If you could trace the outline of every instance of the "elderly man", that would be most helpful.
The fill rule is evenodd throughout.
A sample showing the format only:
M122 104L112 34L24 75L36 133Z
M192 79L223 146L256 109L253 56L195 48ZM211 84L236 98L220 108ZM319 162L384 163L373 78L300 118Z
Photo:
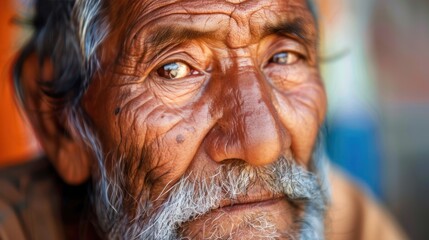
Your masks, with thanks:
M325 117L326 96L319 72L317 51L318 35L312 4L304 0L164 0L114 0L76 0L72 1L40 1L36 3L35 30L31 41L26 45L16 63L15 76L17 91L49 160L61 178L68 184L77 185L90 181L89 187L72 187L62 184L36 161L32 167L20 167L14 175L27 175L27 185L34 186L21 210L14 213L19 224L13 231L3 226L4 235L33 239L93 239L96 235L102 239L297 239L392 239L401 237L385 214L344 179L328 169L317 140L319 129ZM86 199L92 203L90 208L82 207ZM46 196L51 191L54 197Z

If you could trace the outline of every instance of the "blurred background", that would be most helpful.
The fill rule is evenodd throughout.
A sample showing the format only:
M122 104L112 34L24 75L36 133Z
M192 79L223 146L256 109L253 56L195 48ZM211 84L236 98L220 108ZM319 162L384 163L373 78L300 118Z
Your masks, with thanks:
M332 161L359 182L395 216L411 239L427 239L429 232L426 221L429 217L429 0L317 0L319 5L321 38L321 67L328 93L329 107L326 122L326 133L327 151ZM24 162L42 153L25 120L20 115L13 98L10 67L16 52L32 30L15 26L14 17L22 15L22 11L28 7L30 0L2 0L0 13L0 167Z
M319 0L320 10L322 71L328 94L329 109L326 121L326 133L327 151L332 161L343 169L351 176L362 184L381 202L385 205L401 224L411 239L428 239L429 235L428 221L429 217L429 31L429 0Z
M19 16L23 14L25 9L30 5L30 0L25 1L19 0L1 0L0 7L0 110L0 167L7 165L21 163L31 158L40 153L39 148L35 139L31 132L26 120L22 118L13 97L12 74L11 67L17 52L28 37L31 30L18 26L14 20ZM28 10L24 12L28 14Z

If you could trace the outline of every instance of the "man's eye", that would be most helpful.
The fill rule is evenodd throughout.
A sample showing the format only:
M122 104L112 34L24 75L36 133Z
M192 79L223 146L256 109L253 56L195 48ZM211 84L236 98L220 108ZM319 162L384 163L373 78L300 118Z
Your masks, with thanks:
M279 52L281 53L276 53L269 61L269 63L272 63L284 65L288 65L293 64L299 61L301 57L300 58L299 54L292 52Z
M182 78L186 77L190 75L194 75L201 74L196 70L192 69L188 64L178 61L174 62L172 62L164 65L157 70L157 74L161 77L166 79L173 80Z

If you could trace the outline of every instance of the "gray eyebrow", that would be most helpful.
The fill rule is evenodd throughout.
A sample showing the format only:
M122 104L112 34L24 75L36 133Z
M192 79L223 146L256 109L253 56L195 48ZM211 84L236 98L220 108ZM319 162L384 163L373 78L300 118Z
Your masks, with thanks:
M266 27L264 35L269 35L273 34L289 36L294 36L300 39L306 43L309 44L313 44L315 40L310 34L308 30L307 29L312 26L309 25L311 24L305 23L305 21L301 18L296 18L295 20L289 21L280 22L279 24L274 25L270 25Z
M157 33L150 34L144 43L158 48L163 48L163 46L169 45L174 43L175 44L181 43L186 41L200 38L204 37L208 37L214 33L212 32L205 32L187 28L179 26L169 26L167 27L163 27L156 32Z

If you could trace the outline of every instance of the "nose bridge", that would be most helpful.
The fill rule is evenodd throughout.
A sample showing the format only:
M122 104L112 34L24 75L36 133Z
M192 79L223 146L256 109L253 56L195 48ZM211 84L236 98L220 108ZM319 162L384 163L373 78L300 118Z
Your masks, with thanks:
M255 68L248 65L246 66L240 66L226 73L223 89L227 95L224 99L223 117L219 119L217 140L215 145L220 148L212 149L217 152L215 155L218 161L229 159L241 159L255 166L268 164L274 161L279 157L281 150L281 135L275 108L271 104L271 99L269 91L269 87L265 82L264 76Z
M258 72L248 67L246 67L239 70L236 79L231 80L236 84L232 84L231 87L235 88L233 92L236 93L236 97L237 101L235 101L236 106L232 106L238 114L235 116L239 119L236 120L243 120L246 125L251 119L272 118L273 112L271 106L269 93L267 87L261 78L262 78Z

